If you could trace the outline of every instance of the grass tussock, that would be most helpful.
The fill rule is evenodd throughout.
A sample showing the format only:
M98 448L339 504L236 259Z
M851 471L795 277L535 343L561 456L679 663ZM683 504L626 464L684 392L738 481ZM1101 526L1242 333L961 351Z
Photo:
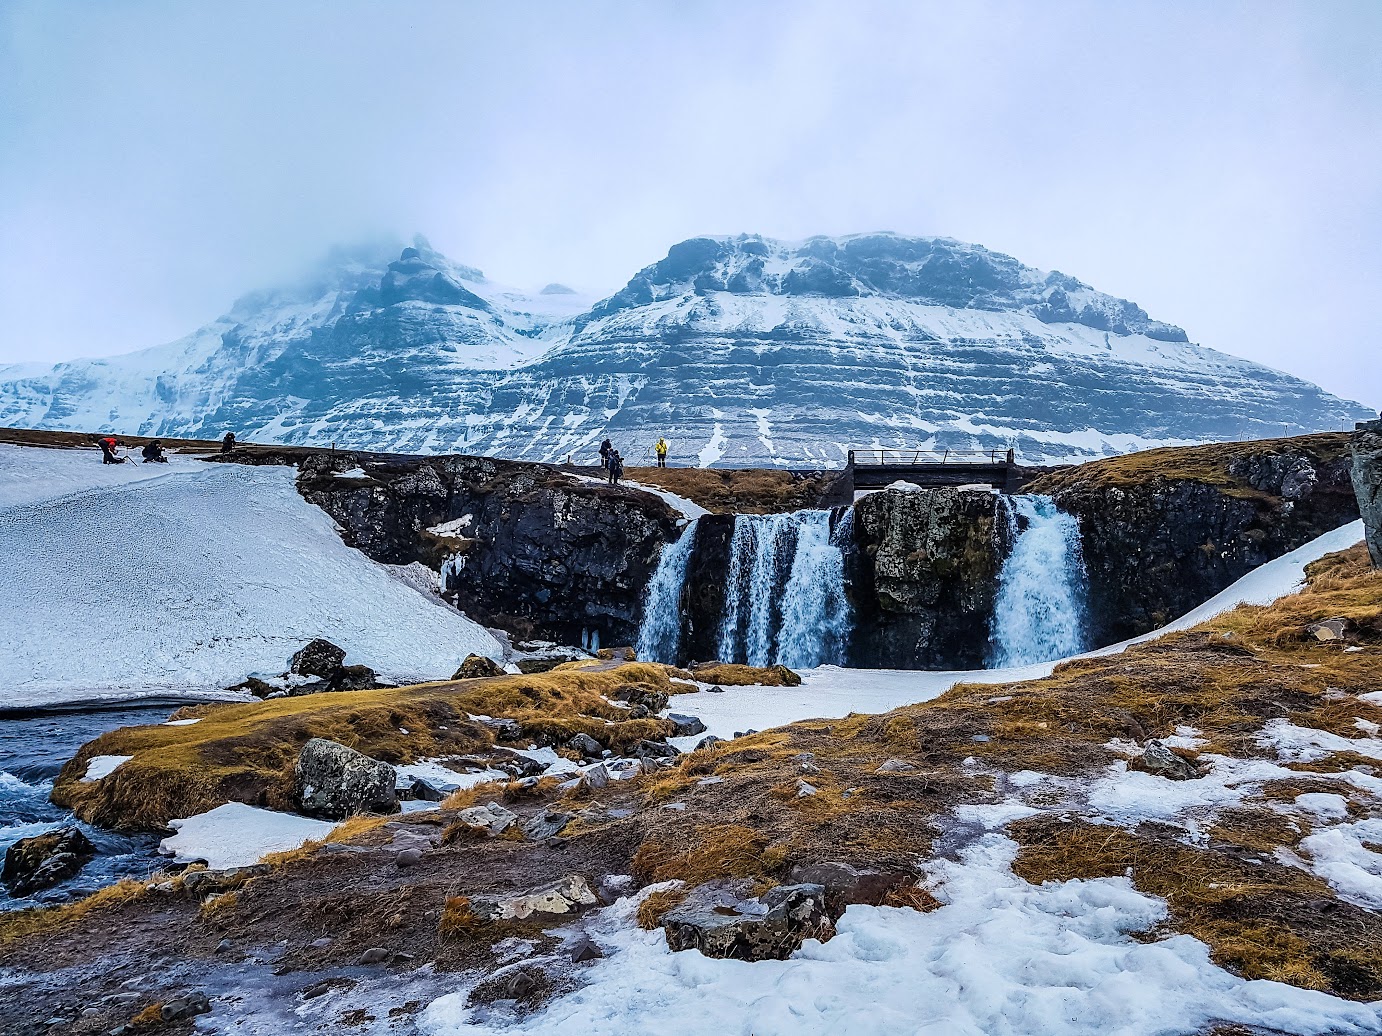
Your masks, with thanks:
M781 856L770 852L766 838L760 831L741 825L709 825L682 832L671 830L664 832L664 840L647 840L640 846L633 860L634 875L645 884L679 879L692 887L709 881L730 878L756 878L768 876L782 864Z
M799 686L802 680L799 674L781 664L764 667L759 667L740 664L714 662L695 667L692 673L694 679L701 682L729 686Z
M469 897L462 895L448 897L445 901L438 926L439 934L447 938L473 938L486 924L473 912Z
M302 745L313 736L337 741L385 762L404 763L421 758L481 751L494 743L491 729L468 718L470 714L512 718L519 722L524 738L550 744L563 742L580 732L616 750L641 739L663 735L671 729L666 720L625 720L626 712L609 703L605 695L630 682L666 693L670 686L665 668L656 665L633 663L605 671L576 670L365 691L315 694L246 704L216 704L197 707L198 724L175 727L160 725L125 728L107 733L84 746L57 778L52 798L86 821L121 830L158 829L172 817L193 815L230 800L281 809L291 808L292 769ZM102 781L81 782L89 758L102 755L132 755L132 759Z
M690 891L686 886L652 892L640 903L636 916L638 925L645 930L651 930L660 926L664 916L673 909L685 901Z

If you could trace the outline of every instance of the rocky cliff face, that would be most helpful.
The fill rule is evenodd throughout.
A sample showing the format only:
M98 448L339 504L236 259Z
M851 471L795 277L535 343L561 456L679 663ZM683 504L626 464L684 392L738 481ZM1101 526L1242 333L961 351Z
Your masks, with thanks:
M300 470L298 485L303 497L324 509L341 527L344 540L376 560L392 564L419 562L442 572L445 591L472 618L523 639L536 637L571 644L589 643L593 634L604 644L631 643L636 635L642 591L654 569L661 544L675 535L678 517L662 500L650 494L583 481L543 466L462 456L412 457L334 452L289 454L260 454L261 463L296 459Z
M987 492L962 492L948 488L917 492L883 491L865 496L855 507L854 597L856 618L854 654L864 665L891 668L979 668L984 665L1000 567L1010 545L1005 542L1005 524L997 519L998 497Z
M1090 463L1044 476L1028 487L1030 492L1053 495L1059 507L1079 517L1089 581L1092 644L1106 644L1147 632L1194 608L1253 569L1359 516L1349 472L1348 435L1334 433L1277 440L1152 451Z
M1368 549L1375 567L1382 568L1382 419L1359 424L1351 440L1351 477L1358 503L1365 525Z

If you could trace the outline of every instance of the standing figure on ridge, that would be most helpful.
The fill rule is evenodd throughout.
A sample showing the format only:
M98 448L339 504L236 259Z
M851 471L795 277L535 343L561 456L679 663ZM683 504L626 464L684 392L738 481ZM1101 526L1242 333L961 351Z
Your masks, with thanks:
M624 468L622 458L617 450L613 450L608 459L609 485L617 485L624 472Z
M126 458L117 454L118 442L114 435L101 437L98 441L103 457L102 464L115 464L124 463Z
M612 456L615 452L612 444L609 438L605 438L600 447L601 466L608 470L610 467Z
M662 468L666 468L666 462L669 446L664 437L659 437L654 447L657 460L657 467Z
M221 454L229 454L234 448L236 444L236 438L233 431L228 431L223 438L221 445Z

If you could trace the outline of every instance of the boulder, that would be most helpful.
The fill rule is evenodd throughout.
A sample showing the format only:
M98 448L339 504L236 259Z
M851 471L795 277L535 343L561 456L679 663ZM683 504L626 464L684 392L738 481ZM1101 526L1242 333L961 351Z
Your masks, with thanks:
M611 695L615 700L627 702L632 706L642 706L651 713L657 713L668 707L669 699L668 695L656 689L634 684L625 684L615 690Z
M723 741L723 739L714 735L708 735L702 739L694 746L697 751L708 748Z
M1142 754L1130 766L1136 769L1172 780L1185 780L1198 778L1202 775L1192 762L1170 750L1158 740L1153 739L1147 743Z
M664 915L662 923L669 948L676 951L696 949L708 957L751 961L788 958L807 938L829 939L835 931L827 911L825 887L818 884L799 884L774 888L757 899L743 898L735 888L714 884L698 886L683 902Z
M535 815L522 823L521 828L526 837L535 841L540 841L556 835L569 823L572 818L570 814L552 810L546 810Z
M567 742L567 747L579 753L585 759L597 759L602 757L603 747L590 735L583 733L578 733Z
M343 664L346 654L345 650L324 639L318 638L311 641L291 657L289 668L289 673L294 675L313 676L329 679Z
M570 958L573 963L581 963L605 957L603 950L588 935L581 933L569 946Z
M485 921L521 920L537 915L556 916L570 914L598 903L598 898L583 876L574 874L518 894L503 896L471 896L469 902L471 911L478 920Z
M8 888L10 897L23 897L52 886L77 873L96 853L96 848L77 826L71 826L18 840L6 850L0 878Z
M895 757L887 760L879 766L875 772L880 774L903 773L909 773L914 772L918 769L914 764Z
M858 868L841 861L822 861L793 865L788 874L789 881L795 884L808 884L819 885L825 888L830 917L838 917L847 906L858 904L876 906L882 904L891 891L914 880L914 876L904 872L886 872L868 868Z
M1318 641L1323 643L1344 641L1349 631L1350 623L1348 619L1342 618L1333 618L1306 626L1306 633Z
M211 1005L207 996L203 993L196 991L166 1002L160 1008L160 1020L165 1023L173 1023L185 1020L211 1011Z
M661 742L646 740L641 740L634 743L629 749L627 754L632 757L642 759L654 759L671 758L681 754L675 746Z
M1382 568L1382 420L1359 423L1351 439L1351 480L1364 523L1367 546L1375 568Z
M333 819L342 819L358 813L393 813L399 810L396 792L396 771L391 765L368 757L339 743L314 737L301 750L294 771L294 802L302 813Z
M488 657L472 653L466 657L451 678L457 680L495 677L504 675L504 670L500 665Z
M375 689L383 686L378 681L378 674L371 668L364 665L340 666L331 676L325 689L331 691L346 691Z
M457 820L473 827L483 828L494 836L500 834L518 821L517 815L496 803L491 802L483 805L479 805L460 811L457 816Z
M585 785L592 789L599 789L605 787L611 779L609 772L605 765L601 763L591 767L584 772L582 779Z
M705 732L707 728L703 722L696 717L687 715L671 713L667 718L673 725L672 736L689 736Z
M484 717L478 720L481 724L491 730L496 740L501 741L516 741L522 739L522 726L515 720L508 718L500 718Z

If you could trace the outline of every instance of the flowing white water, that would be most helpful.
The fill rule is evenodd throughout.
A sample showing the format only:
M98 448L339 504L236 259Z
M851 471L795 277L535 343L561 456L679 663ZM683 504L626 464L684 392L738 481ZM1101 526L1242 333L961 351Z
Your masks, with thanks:
M745 662L754 665L784 664L807 667L844 660L852 618L844 590L844 550L852 529L852 511L848 512L831 535L829 510L811 510L777 515L741 515L736 518L725 585L724 608L718 641L720 659Z
M653 576L645 592L643 617L636 646L636 656L640 659L678 665L682 625L681 595L685 584L687 569L694 547L697 522L692 520L677 541L664 547Z
M1042 496L1013 496L1005 504L1012 548L1000 571L999 588L992 621L990 666L999 667L1022 666L1077 654L1086 647L1086 610L1087 582L1078 523L1075 517L1059 510L1051 498Z

